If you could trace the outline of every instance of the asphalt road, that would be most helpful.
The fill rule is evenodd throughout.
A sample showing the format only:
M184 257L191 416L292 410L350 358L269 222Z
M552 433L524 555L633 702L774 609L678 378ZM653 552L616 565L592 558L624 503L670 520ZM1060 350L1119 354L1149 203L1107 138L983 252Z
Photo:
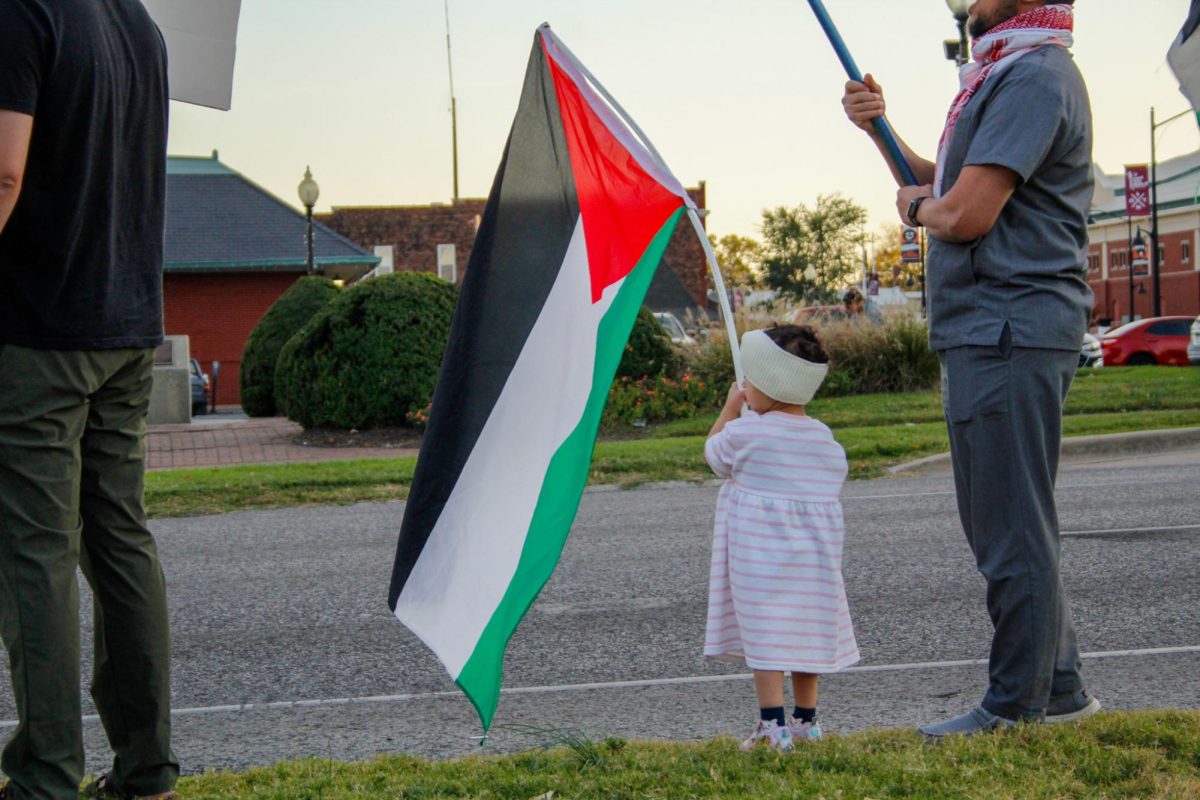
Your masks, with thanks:
M154 522L168 576L173 627L176 748L186 769L239 768L305 756L357 759L384 752L442 757L479 752L475 714L424 647L388 614L385 598L402 503L244 513ZM554 738L553 730L578 729L593 737L696 739L721 734L743 735L756 716L752 687L741 670L705 662L700 656L715 485L587 492L559 569L508 648L504 695L485 753L534 747ZM845 573L863 661L858 669L823 680L821 712L826 727L837 731L913 725L969 708L982 693L989 631L981 579L974 570L958 524L949 478L934 476L851 483L844 496L848 526ZM1090 687L1110 709L1200 706L1200 458L1175 457L1164 461L1086 463L1063 468L1059 492L1065 576L1084 652ZM110 759L99 723L91 716L85 722L89 770L104 770ZM0 686L0 731L10 731L15 713L6 670Z

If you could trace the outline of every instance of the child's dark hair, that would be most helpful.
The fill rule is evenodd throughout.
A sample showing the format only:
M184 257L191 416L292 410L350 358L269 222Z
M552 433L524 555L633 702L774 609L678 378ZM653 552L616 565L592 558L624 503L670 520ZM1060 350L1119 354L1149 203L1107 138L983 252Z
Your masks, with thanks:
M814 330L808 325L781 324L764 330L767 336L778 346L786 352L817 364L824 364L829 362L829 358Z

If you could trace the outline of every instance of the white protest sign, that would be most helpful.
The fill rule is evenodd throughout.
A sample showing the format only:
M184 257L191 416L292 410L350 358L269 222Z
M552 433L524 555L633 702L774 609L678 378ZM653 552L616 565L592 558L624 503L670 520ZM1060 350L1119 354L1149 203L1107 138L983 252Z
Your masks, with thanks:
M236 39L241 0L142 0L162 32L167 48L171 99L228 111L231 105L233 73L236 50Z

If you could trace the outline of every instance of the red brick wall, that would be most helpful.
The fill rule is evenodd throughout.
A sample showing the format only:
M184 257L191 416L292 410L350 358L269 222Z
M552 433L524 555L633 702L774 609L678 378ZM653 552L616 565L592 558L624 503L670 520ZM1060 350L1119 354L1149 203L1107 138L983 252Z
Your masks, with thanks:
M1183 262L1183 242L1193 240L1191 232L1160 235L1163 248L1164 262L1160 276L1161 311L1163 315L1200 315L1200 273L1195 271L1197 253L1192 252L1188 261ZM1097 319L1108 318L1119 320L1129 313L1130 299L1128 266L1112 267L1112 250L1127 250L1127 240L1109 241L1108 264L1109 280L1102 280L1099 272L1089 271L1089 282L1095 294L1094 315ZM1134 316L1153 317L1152 280L1151 276L1134 276ZM1098 244L1090 245L1089 252L1097 255L1102 251ZM1145 293L1138 293L1139 285L1145 288Z
M408 270L436 272L436 248L438 244L455 244L459 281L465 273L474 241L478 217L482 215L486 201L482 199L464 199L455 204L428 206L335 207L331 213L315 215L323 224L366 249L390 245L394 248L394 264L397 271ZM703 249L690 222L684 218L678 225L664 256L699 305L707 309L707 266ZM706 189L702 181L699 187L687 191L699 208L706 208Z
M482 214L486 201L482 199L464 199L454 204L431 206L361 207L335 207L331 213L315 215L323 224L370 251L375 246L392 246L394 250L394 266L397 271L437 272L436 249L438 244L455 244L459 280L463 276L474 242L478 219Z
M269 308L302 274L297 272L264 272L260 273L225 273L209 274L167 273L164 277L165 330L168 335L189 335L191 356L199 361L203 370L211 376L213 360L220 362L217 403L223 405L240 403L239 370L243 349L251 331Z

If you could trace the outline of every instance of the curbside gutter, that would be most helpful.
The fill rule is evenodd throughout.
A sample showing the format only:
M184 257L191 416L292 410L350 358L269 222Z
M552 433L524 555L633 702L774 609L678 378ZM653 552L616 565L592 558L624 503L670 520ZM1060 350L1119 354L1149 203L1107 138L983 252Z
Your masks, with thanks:
M1061 454L1064 458L1089 455L1120 455L1153 454L1200 447L1200 427L1153 430L1114 434L1067 437L1062 440ZM902 474L915 475L947 472L950 467L950 453L945 453L927 457L888 468L887 473L894 475Z

